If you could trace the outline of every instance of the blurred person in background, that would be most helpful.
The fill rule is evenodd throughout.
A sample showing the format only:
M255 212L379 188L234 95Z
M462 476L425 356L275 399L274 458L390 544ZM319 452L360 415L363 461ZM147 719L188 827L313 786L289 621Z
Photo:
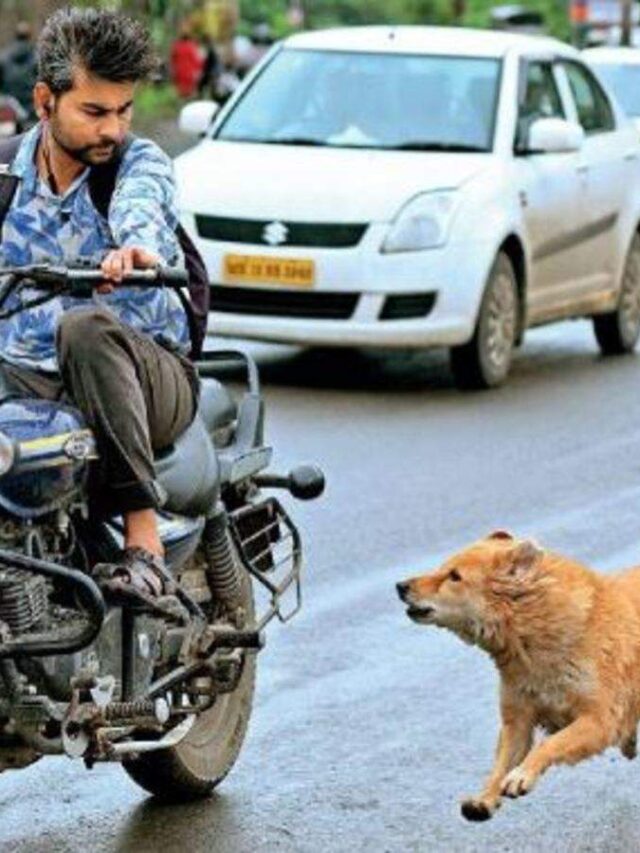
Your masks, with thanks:
M209 35L205 35L202 41L202 44L205 52L204 63L198 86L198 91L201 97L206 97L215 99L217 95L218 80L221 72L221 63L213 40Z
M203 73L204 59L200 46L191 33L189 25L185 24L182 28L179 38L175 40L171 48L170 59L171 78L179 95L183 98L193 97L197 90Z
M25 111L29 119L35 121L35 115L33 103L33 90L36 80L36 64L35 47L32 40L32 32L29 23L25 21L17 23L14 39L0 56L0 94L15 98Z

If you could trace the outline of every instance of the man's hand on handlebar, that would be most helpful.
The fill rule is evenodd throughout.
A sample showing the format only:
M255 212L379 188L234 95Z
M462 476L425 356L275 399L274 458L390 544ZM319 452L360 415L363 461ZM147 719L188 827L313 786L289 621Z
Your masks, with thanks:
M124 277L132 273L134 269L154 268L160 264L162 259L141 247L126 247L112 250L106 255L101 264L101 269L107 281L99 285L96 289L99 293L109 293L113 291L116 284L120 283Z

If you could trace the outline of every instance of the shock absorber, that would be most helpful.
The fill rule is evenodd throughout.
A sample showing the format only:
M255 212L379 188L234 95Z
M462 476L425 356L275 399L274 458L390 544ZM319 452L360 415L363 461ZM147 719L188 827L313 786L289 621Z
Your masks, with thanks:
M236 614L243 603L241 567L235 557L226 512L219 504L214 515L207 519L203 533L202 539L207 565L207 576L212 593L217 601L231 614Z

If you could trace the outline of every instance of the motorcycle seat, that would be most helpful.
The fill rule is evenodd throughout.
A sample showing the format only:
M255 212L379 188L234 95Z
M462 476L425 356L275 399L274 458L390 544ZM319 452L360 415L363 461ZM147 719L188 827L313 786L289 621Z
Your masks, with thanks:
M228 390L217 380L210 378L203 378L201 382L201 388L199 406L199 413L203 420L208 431L212 433L216 430L229 425L236 418L236 406Z

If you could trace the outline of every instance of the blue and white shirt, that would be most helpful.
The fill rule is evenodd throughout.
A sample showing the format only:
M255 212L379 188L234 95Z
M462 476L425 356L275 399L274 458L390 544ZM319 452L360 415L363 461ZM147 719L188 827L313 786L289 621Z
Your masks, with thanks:
M183 265L182 251L174 231L178 220L175 204L175 185L171 160L158 146L148 140L134 139L123 156L109 210L108 221L99 214L91 201L88 182L89 168L84 170L63 195L57 196L39 176L35 164L35 156L42 126L37 124L24 138L10 171L21 179L3 225L0 247L0 266L21 266L36 263L76 263L80 261L98 266L109 249L137 246L157 255L168 265ZM63 312L90 304L90 300L63 296L0 322L0 358L16 365L48 372L58 372L55 342L57 324ZM154 338L163 338L185 353L189 350L188 320L177 294L168 288L130 288L119 286L110 294L93 294L93 302L108 308L123 322ZM12 298L5 307L16 304L18 299L32 299L35 293L32 289Z

